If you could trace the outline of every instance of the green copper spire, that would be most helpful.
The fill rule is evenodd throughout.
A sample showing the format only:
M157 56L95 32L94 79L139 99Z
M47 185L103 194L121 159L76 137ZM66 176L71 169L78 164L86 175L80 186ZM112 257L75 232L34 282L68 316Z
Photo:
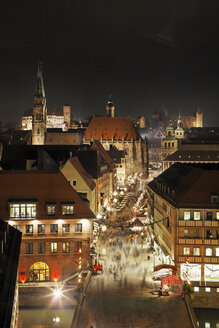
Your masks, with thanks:
M42 69L42 62L40 61L39 60L38 65L37 76L35 88L34 97L39 98L45 98L45 93L43 80Z

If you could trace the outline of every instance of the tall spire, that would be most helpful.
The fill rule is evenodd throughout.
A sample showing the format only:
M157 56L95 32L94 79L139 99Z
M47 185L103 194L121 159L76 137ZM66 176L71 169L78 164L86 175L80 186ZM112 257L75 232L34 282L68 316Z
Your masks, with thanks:
M37 76L35 88L34 97L39 98L45 98L45 93L43 80L42 69L42 63L43 65L42 61L38 61L38 65Z

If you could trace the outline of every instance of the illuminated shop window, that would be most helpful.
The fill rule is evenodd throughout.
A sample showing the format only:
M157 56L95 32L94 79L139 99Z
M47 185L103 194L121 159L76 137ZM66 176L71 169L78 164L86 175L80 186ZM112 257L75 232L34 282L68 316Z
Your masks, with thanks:
M70 231L70 224L62 224L62 232L65 233L69 233Z
M201 279L201 266L200 264L184 263L180 265L181 279L184 280L185 280L185 276L188 276L189 280L192 281L200 281Z
M205 264L204 267L204 280L207 281L214 281L218 282L219 280L219 264Z
M199 287L194 287L194 291L197 292L199 292Z
M205 292L210 292L211 290L211 288L210 287L206 287L205 290Z
M209 322L205 322L205 328L211 328L211 326Z
M46 204L47 215L52 216L54 216L56 213L56 204Z
M193 255L198 256L200 256L200 248L193 248Z
M206 248L206 256L212 256L212 248Z
M194 220L200 220L201 216L200 217L200 212L194 212Z
M66 241L68 242L63 242L62 245L62 252L65 253L70 253L70 242Z
M10 203L9 207L10 209L10 218L36 218L36 204L32 204L28 203L29 204L14 203Z
M76 224L75 225L75 232L80 233L82 233L82 224L80 223Z
M51 242L51 253L58 253L58 243L56 242Z
M49 267L46 263L42 262L37 262L32 265L31 266L29 272L29 281L32 282L49 281L50 279L50 272Z
M66 205L62 205L62 214L65 215L70 215L74 214L74 205L72 204L64 204Z
M189 211L185 211L184 214L184 220L190 220L190 212Z
M184 247L184 255L190 255L190 248L188 247Z

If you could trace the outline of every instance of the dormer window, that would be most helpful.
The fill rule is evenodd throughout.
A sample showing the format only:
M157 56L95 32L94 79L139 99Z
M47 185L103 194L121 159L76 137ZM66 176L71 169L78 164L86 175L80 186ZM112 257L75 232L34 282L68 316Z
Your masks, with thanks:
M36 218L36 200L9 200L9 214L10 218Z
M216 194L212 194L211 197L211 204L218 204L219 200L219 196Z
M73 215L74 213L74 208L75 206L73 202L68 202L70 203L62 203L62 214L65 215Z

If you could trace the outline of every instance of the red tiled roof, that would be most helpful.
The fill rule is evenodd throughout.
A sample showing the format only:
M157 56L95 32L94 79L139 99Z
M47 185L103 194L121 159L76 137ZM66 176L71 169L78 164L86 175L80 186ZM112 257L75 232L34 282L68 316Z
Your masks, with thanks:
M113 161L109 154L108 153L102 145L100 141L96 140L95 140L92 145L91 147L99 151L102 156L108 164L108 165L112 166L110 165L113 165Z
M92 177L84 168L81 164L79 160L75 157L73 157L69 159L69 160L73 166L78 172L84 181L92 191L94 189L96 184L95 183L92 179Z
M134 127L130 119L131 118L124 118L118 117L114 118L110 117L94 117L91 121L86 131L85 135L85 139L88 140L102 140L130 140L134 139L134 140L138 139L138 137Z
M8 217L8 199L38 199L38 207L40 215L45 215L45 202L74 202L75 206L75 215L68 216L71 218L93 218L95 217L91 210L84 203L78 194L71 186L62 173L53 171L0 171L0 214L4 219Z

